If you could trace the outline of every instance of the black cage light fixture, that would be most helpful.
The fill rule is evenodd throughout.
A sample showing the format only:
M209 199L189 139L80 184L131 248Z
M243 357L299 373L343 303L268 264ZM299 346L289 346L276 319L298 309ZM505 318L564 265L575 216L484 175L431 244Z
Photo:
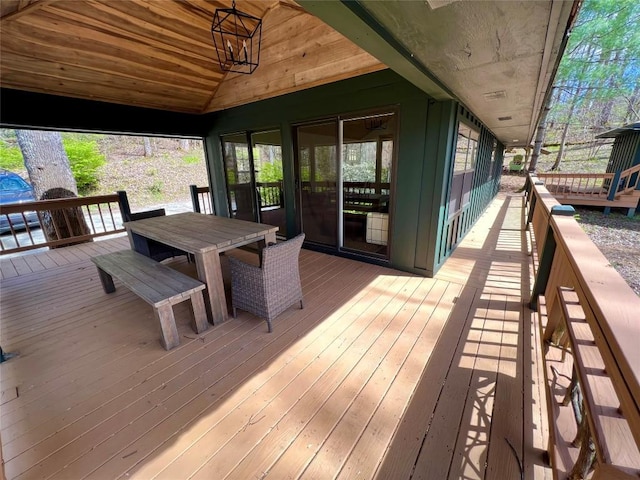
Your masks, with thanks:
M216 9L213 19L211 31L219 63L223 71L228 71L246 74L252 74L259 64L262 24L261 19L240 11L236 9L234 0L231 8Z

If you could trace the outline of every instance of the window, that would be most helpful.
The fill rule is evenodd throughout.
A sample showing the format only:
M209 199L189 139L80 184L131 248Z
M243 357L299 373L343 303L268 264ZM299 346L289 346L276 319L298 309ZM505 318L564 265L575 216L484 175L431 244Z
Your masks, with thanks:
M478 145L479 131L461 122L459 125L455 157L454 172L463 172L469 170L474 169L476 160Z
M457 213L470 202L471 190L473 183L474 171L478 152L479 130L465 123L461 122L459 123L454 160L453 176L452 180L449 201L449 218Z

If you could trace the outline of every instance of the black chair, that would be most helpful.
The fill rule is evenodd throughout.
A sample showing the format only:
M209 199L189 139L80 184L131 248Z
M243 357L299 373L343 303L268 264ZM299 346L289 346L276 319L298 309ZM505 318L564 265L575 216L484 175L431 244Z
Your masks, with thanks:
M159 262L166 259L183 255L187 255L188 261L192 261L191 257L187 252L154 240L143 237L132 232L132 237L134 250ZM131 212L126 193L125 191L118 191L119 201L122 218L124 222L134 221L166 215L166 212L164 208L140 212L135 213Z

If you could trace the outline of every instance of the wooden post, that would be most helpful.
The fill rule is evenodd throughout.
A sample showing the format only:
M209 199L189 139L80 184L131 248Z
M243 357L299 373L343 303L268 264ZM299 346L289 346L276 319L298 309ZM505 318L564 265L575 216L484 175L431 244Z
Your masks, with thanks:
M123 221L130 221L130 217L131 211L126 191L117 191L119 205L121 214Z
M618 190L618 186L620 182L621 175L621 171L616 171L613 179L610 186L609 191L607 198L607 200L612 201L615 199L616 194Z
M196 185L189 185L190 192L193 209L193 211L197 213L201 213L201 209Z
M536 312L538 308L538 299L539 295L543 294L546 289L552 265L556 247L556 243L551 220L550 220L548 227L545 241L539 263L538 273L536 277L530 302L530 308ZM566 205L556 205L551 208L551 215L572 216L575 214L575 210L572 206Z

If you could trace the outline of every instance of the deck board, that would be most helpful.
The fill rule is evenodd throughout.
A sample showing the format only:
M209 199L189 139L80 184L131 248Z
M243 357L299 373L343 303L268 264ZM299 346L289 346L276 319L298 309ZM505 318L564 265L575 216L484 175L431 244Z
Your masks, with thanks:
M188 304L174 307L181 345L167 352L162 347L151 307L122 287L106 296L89 257L130 247L126 235L69 247L0 258L2 316L0 326L3 349L20 355L0 366L1 391L18 391L0 406L2 451L7 479L51 479L300 478L478 478L487 479L518 478L520 460L529 478L551 478L541 459L546 434L535 321L526 304L531 283L527 239L522 227L522 199L518 196L499 196L433 279L303 249L299 260L306 308L290 308L274 321L274 333L268 334L265 322L245 312L198 335L191 330ZM165 262L189 275L196 275L194 266L183 257ZM236 249L228 254L256 262L256 254Z

